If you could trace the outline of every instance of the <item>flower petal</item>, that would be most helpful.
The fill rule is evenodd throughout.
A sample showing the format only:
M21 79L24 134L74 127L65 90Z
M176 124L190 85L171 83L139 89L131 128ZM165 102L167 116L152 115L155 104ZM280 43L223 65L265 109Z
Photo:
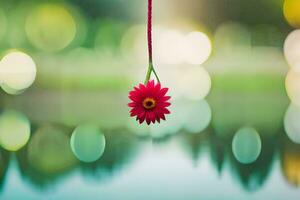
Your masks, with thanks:
M146 122L149 126L151 122L151 121L148 115L148 113L146 113Z
M161 89L161 84L159 83L158 82L155 86L155 90L158 91L162 90Z
M171 105L171 103L167 102L159 102L158 101L157 106L162 107L167 107Z
M169 96L164 96L162 97L161 97L160 101L166 101L170 100L171 97Z
M150 89L154 88L154 80L149 80L151 81L148 81L146 88L147 87L148 88L152 88Z
M138 96L134 95L130 95L129 98L133 101L138 102L136 101L140 101L140 98Z
M146 114L147 113L143 112L141 113L137 116L137 120L138 119L140 124L144 122L146 115Z
M157 120L159 124L160 122L160 117L158 116L156 116L156 120Z
M136 107L137 105L137 103L135 102L131 102L127 104L129 107Z
M145 90L146 89L145 85L141 84L139 84L140 91L141 90Z
M170 114L170 111L169 110L165 108L161 108L162 112L165 114Z
M155 121L156 117L154 112L150 112L148 113L149 119L153 122L151 123L155 123Z
M133 90L129 92L129 99L133 102L129 102L128 105L131 109L130 112L130 116L136 116L136 120L138 120L140 124L141 122L142 124L145 120L148 125L152 123L159 122L162 120L165 120L165 114L169 114L170 112L166 107L170 106L172 104L171 103L167 101L172 97L168 96L165 96L168 91L168 88L161 88L161 84L159 83L155 83L155 81L154 80L150 80L146 85L142 84L139 84L137 88L136 85ZM143 106L143 102L145 98L152 98L156 101L155 108L151 109L147 109Z
M166 88L163 88L159 91L158 96L160 98L162 98L164 95L165 97L165 95L168 91L170 89Z

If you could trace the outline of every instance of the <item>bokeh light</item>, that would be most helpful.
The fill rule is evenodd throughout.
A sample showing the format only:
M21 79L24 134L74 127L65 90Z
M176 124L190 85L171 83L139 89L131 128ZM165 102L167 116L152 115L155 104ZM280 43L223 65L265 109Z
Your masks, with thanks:
M74 154L80 161L87 162L93 162L97 160L101 157L104 152L105 148L105 144L106 144L104 135L101 132L98 128L98 127L91 125L81 125L76 128L72 134L71 139L71 148Z
M284 46L284 54L286 59L291 67L295 70L299 72L300 72L300 30L295 30L289 34L285 41Z
M173 135L177 133L181 130L187 131L189 133L195 134L200 133L206 129L210 123L212 115L211 108L206 100L200 100L194 101L196 100L182 99L183 98L172 101L172 104L170 108L171 114L166 117L168 119L165 121L163 121L159 124L155 124L150 126L150 131L151 137L156 138L161 138L167 136Z
M121 41L120 46L121 52L124 57L133 57L137 60L134 61L140 64L147 64L147 59L145 59L147 55L147 44L145 44L146 38L144 31L146 30L144 26L142 25L134 25L127 29L123 35ZM155 30L153 26L153 33L154 31Z
M300 157L299 153L295 151L290 151L292 152L284 152L283 157L282 163L283 171L286 177L288 182L295 186L299 186L300 184Z
M147 66L148 62L147 58L148 56L147 45L147 35L145 34L146 28L146 26L142 25L134 25L127 29L122 36L120 48L123 56L131 61L133 61L133 64L140 67L141 65L143 66ZM162 61L162 59L159 53L158 39L161 37L162 33L162 29L163 28L154 26L152 31L153 37L153 60L154 58L156 64L160 64Z
M284 1L284 5L283 12L284 10L284 15L286 19L290 25L296 28L300 28L300 1L298 0L286 0Z
M168 136L173 135L179 132L186 120L184 113L186 112L186 104L184 104L185 102L181 99L177 99L179 100L171 100L171 105L168 109L170 110L171 114L166 116L166 120L161 122L160 124L157 123L150 126L150 133L152 138L162 138Z
M0 143L3 148L10 151L16 151L23 147L25 145L26 145L30 137L30 123L26 116L18 112L10 110L5 110L0 116Z
M184 34L176 30L166 30L157 38L157 42L156 44L158 55L161 55L157 58L161 59L162 64L163 63L170 64L179 64L183 62L185 57L184 58L185 54L184 53L186 49L185 46L186 46Z
M65 133L63 129L55 126L43 126L36 131L33 135L28 145L28 160L31 165L41 172L47 174L58 173L70 168L77 162L71 151L69 144L69 136Z
M1 87L3 90L4 91L8 94L13 95L17 95L21 94L26 90L17 90L8 86L6 83L1 83L1 85L0 83Z
M249 164L255 162L259 156L261 152L261 146L262 146L260 137L258 133L254 128L248 127L244 127L240 129L239 129L234 136L232 143L232 150L235 157L239 162L245 164Z
M140 137L162 138L168 136L175 134L183 127L183 123L185 122L185 115L183 114L186 110L185 109L185 105L183 101L178 99L179 100L172 100L172 105L168 108L172 114L166 116L166 120L161 120L161 123L151 124L149 127L146 123L140 124L136 121L133 118L128 124L128 129L134 134Z
M34 46L42 50L49 51L57 51L62 49L68 46L72 41L75 37L76 33L76 26L74 18L71 14L66 8L61 5L51 4L44 4L38 6L34 8L28 16L26 20L26 24L25 28L26 32L28 38Z
M201 100L199 101L191 101L187 102L187 108L185 112L186 118L184 125L183 124L184 129L190 133L199 133L206 129L210 123L211 122L212 114L211 108L206 100Z
M203 67L193 66L191 67L187 67L182 71L180 83L178 86L178 88L184 97L195 100L199 100L204 98L208 95L211 88L211 79L209 74Z
M288 96L293 103L299 106L300 106L300 73L298 73L294 70L290 70L287 75L286 78L285 83L286 89Z
M197 31L189 32L187 34L179 29L170 29L163 27L159 26L155 26L153 29L153 58L158 66L163 65L177 65L181 64L186 63L194 65L199 65L205 62L209 57L212 51L212 46L211 42L209 38L205 33ZM147 64L147 42L146 44L147 38L145 32L146 30L144 26L140 25L136 25L127 30L123 36L121 44L122 52L126 55L128 55L128 49L133 53L135 59L138 59L139 63L143 64Z
M151 124L149 127L147 124L140 124L133 119L128 122L128 129L134 134L140 137L162 138L174 135L178 133L183 130L189 133L195 134L200 133L206 129L210 123L212 116L212 112L210 106L206 100L192 100L180 98L175 100L172 100L172 104L169 108L171 114L166 116L166 120L162 120L160 123Z
M27 88L34 82L36 75L36 65L32 58L28 55L22 52L18 51L14 51L9 53L4 56L0 62L0 83L4 83L6 85L2 86L5 90L9 92L10 91L16 91L16 93L23 90ZM8 90L9 87L12 90Z
M288 108L285 115L284 120L284 128L286 133L290 140L296 143L300 144L300 125L299 121L300 117L300 107L295 105L291 104Z
M212 50L212 46L210 40L207 35L201 32L191 32L186 36L185 41L185 48L183 52L185 57L185 61L188 63L192 64L199 65L203 63L208 59L210 55Z

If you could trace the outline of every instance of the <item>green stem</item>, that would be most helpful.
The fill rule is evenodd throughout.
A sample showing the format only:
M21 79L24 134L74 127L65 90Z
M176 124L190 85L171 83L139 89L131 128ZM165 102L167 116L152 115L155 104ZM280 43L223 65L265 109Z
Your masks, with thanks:
M146 77L144 82L145 86L150 79L152 70L152 63L149 63L149 64L146 76Z
M145 84L147 84L148 80L149 81L151 77L151 73L153 72L158 82L160 83L159 77L158 76L153 66L152 62L149 62L149 64L146 76L144 83Z
M147 84L151 77L151 73L153 72L158 82L160 83L160 81L156 72L153 66L152 57L152 0L148 0L148 12L147 34L148 48L149 60L149 64L145 80L144 84Z
M160 82L160 80L153 66L152 67L152 71L154 74L158 82L159 84Z

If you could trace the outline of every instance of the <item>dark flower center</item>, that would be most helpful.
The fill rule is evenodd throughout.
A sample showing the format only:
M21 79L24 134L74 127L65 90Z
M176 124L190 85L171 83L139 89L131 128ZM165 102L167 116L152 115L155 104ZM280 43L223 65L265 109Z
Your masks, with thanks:
M156 101L152 98L145 98L143 101L143 107L146 109L151 109L155 107L156 105Z

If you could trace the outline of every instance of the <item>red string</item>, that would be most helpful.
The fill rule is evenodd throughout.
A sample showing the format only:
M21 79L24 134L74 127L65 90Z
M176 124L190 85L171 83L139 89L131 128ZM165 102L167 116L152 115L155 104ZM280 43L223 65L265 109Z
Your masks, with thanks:
M152 63L152 0L148 0L148 17L147 30L148 46L149 62L150 63Z

